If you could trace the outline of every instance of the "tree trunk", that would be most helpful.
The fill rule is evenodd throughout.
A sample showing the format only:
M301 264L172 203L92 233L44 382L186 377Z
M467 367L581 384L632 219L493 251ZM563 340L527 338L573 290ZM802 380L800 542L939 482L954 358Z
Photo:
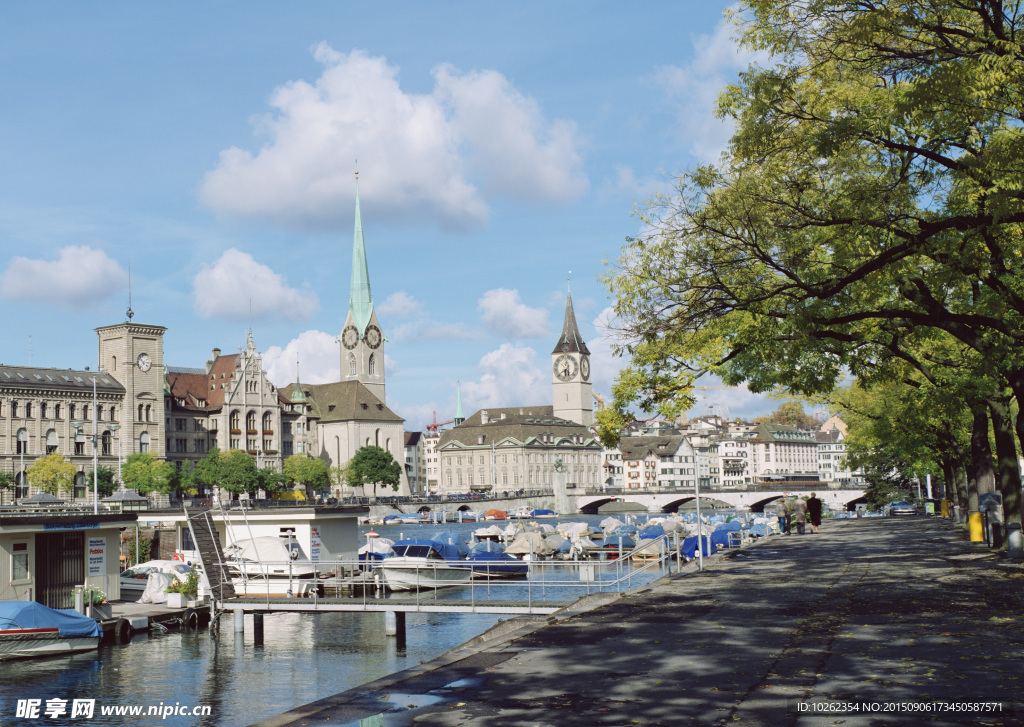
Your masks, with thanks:
M991 398L987 401L992 420L998 460L998 479L999 491L1002 495L1002 510L996 517L1000 516L1004 536L1011 527L1019 533L1021 525L1021 476L1012 418L1011 397L1005 397ZM1008 555L1016 560L1024 557L1017 545L1011 543Z
M973 421L971 444L971 462L974 472L975 488L969 491L969 511L978 512L978 495L995 492L995 475L993 467L993 457L989 440L989 419L988 410L985 404L981 402L973 402L971 406Z

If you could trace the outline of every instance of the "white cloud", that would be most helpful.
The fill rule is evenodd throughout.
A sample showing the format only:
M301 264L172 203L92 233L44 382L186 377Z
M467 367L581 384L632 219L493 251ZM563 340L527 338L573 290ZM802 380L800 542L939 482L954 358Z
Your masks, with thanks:
M478 381L465 382L461 384L462 399L466 415L480 408L522 406L533 406L551 403L551 385L546 366L541 369L536 362L537 354L533 348L504 344L500 348L483 356L478 365L482 375Z
M434 70L435 86L430 95L405 92L398 83L398 69L382 57L373 57L364 52L338 53L323 42L313 52L325 70L315 82L292 81L276 89L269 100L274 111L257 118L256 127L269 141L255 153L234 146L222 152L217 167L206 174L199 191L202 202L219 212L310 225L334 225L344 218L353 192L352 168L359 158L361 193L379 216L421 222L425 216L448 228L473 228L486 222L489 211L481 191L523 199L562 202L586 189L572 123L545 120L536 103L513 88L500 73L489 71L459 75L447 64Z
M205 266L195 277L193 283L194 309L202 318L226 318L246 321L250 315L258 319L301 320L311 317L320 306L315 293L287 287L283 277L267 266L257 262L251 255L231 247L211 266Z
M522 303L518 290L500 288L487 291L479 300L477 308L486 326L499 335L510 338L543 336L548 334L550 327L549 312L542 308L531 308Z
M586 343L591 352L591 382L594 393L602 395L607 406L611 404L611 387L620 370L628 365L629 360L617 357L612 353L612 347L618 339L619 323L611 307L605 307L592 322L597 335Z
M731 122L716 118L714 114L719 92L726 84L735 80L737 73L753 63L764 63L770 56L766 53L741 50L732 36L736 28L727 20L723 20L711 35L701 34L694 38L695 56L686 66L663 66L656 69L655 81L666 89L676 105L679 123L678 135L688 144L690 153L702 163L717 162L734 130Z
M420 311L420 303L407 293L403 291L398 291L388 296L380 305L376 306L377 312L385 316L408 317Z
M48 303L60 306L90 306L115 295L127 295L127 273L103 251L84 246L69 246L59 249L57 260L46 260L14 257L0 278L0 296L6 299Z
M309 330L302 333L283 347L273 345L262 354L263 365L269 379L280 388L294 382L296 377L296 363L298 360L300 377L303 383L319 384L340 381L340 350L335 335L316 330Z

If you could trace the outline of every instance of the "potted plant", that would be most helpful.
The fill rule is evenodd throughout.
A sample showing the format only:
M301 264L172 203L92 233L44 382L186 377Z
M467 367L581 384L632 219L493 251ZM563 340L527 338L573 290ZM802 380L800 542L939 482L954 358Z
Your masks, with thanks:
M197 600L199 578L197 570L192 566L184 581L173 579L166 590L167 596L167 606L171 608L185 608L188 602Z
M98 619L108 619L112 618L112 606L106 600L105 594L99 589L94 587L89 586L83 589L83 601L87 609L87 613Z

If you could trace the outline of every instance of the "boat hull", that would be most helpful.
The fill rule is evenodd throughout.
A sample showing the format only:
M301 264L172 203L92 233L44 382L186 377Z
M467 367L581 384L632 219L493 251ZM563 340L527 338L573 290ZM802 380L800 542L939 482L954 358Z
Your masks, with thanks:
M464 585L470 580L472 573L470 569L450 566L443 564L433 564L395 557L385 559L376 568L380 573L386 587L394 591L429 589L434 589L453 586Z
M58 629L13 629L9 630L0 630L0 661L62 655L98 649L100 638L93 636L60 636Z

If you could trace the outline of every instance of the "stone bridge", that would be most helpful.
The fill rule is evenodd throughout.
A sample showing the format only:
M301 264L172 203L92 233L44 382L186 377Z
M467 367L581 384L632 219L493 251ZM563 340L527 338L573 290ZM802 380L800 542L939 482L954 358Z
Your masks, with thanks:
M491 509L504 510L511 513L522 507L551 509L567 515L577 513L596 514L602 506L614 503L620 511L633 510L654 513L674 512L681 507L689 507L695 498L692 490L647 492L618 490L613 492L594 490L578 491L569 490L567 496L568 508L557 507L558 496L551 492L519 496L485 495L473 500L450 499L426 501L411 498L399 504L374 504L370 506L371 514L379 517L400 512L407 513L451 512L472 510L481 513ZM763 488L742 490L715 488L701 488L701 506L762 512L765 506L783 495L808 496L813 490L831 510L848 510L865 501L863 489L830 489L823 483L819 488Z
M742 490L716 488L700 489L701 506L763 512L765 507L785 494L791 496L808 496L814 491L829 509L840 511L853 509L858 504L865 502L863 489L829 489L823 482L823 486L815 489L803 488L770 489L764 488ZM590 491L584 495L570 495L569 499L575 511L591 514L597 513L602 506L614 503L625 510L628 505L639 506L648 512L674 512L681 507L688 506L696 499L692 490L669 492L630 492L621 490L613 494Z

